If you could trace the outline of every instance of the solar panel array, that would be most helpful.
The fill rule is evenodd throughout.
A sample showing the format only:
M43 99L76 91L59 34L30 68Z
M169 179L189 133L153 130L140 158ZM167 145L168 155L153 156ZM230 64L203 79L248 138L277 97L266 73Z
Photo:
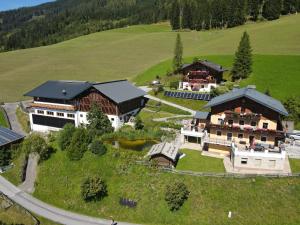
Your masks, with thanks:
M167 97L171 97L187 99L199 100L210 101L211 97L210 94L205 94L189 92L183 92L169 91L165 91L164 94Z
M0 147L10 143L14 142L23 138L24 136L17 133L13 131L3 127L0 127Z

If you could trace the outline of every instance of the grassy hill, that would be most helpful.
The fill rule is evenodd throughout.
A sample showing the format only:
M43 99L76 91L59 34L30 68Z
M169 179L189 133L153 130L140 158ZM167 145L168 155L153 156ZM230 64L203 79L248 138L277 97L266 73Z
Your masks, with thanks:
M264 92L269 89L272 96L281 100L284 100L288 97L294 95L300 95L300 88L299 90L300 82L299 74L300 68L300 55L254 55L253 72L249 78L241 82L241 86L246 86L254 83L259 91ZM138 85L147 85L151 80L155 79L156 75L164 76L168 70L171 70L172 66L172 60L166 60L152 67L135 77L134 80ZM232 66L234 58L232 55L209 55L205 56L198 56L201 58L210 60L224 66L225 68L229 68ZM193 57L188 57L183 60L186 62L192 62Z
M131 79L153 65L166 60L172 58L176 33L172 32L168 24L164 24L134 26L126 28L97 33L78 38L51 46L9 52L0 54L0 101L15 101L24 99L23 94L37 85L49 79L70 79L103 81L126 78ZM285 16L278 20L269 22L251 23L243 26L225 30L217 30L197 32L183 32L182 37L184 44L184 56L203 55L233 55L236 49L243 31L248 30L255 54L280 55L299 55L300 51L300 15ZM274 61L275 66L279 61ZM289 60L285 65L289 66Z

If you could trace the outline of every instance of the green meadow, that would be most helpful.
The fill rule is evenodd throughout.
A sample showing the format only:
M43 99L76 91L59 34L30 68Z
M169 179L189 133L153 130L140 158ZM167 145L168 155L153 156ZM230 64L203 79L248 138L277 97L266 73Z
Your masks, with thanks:
M130 150L114 149L110 147L106 154L99 157L88 151L80 161L71 161L66 157L66 152L58 150L50 159L40 164L39 173L34 196L46 202L68 210L94 216L109 218L113 216L116 221L126 221L140 224L157 225L192 225L196 224L211 225L245 225L262 224L267 225L300 224L300 218L299 209L300 183L298 178L253 178L245 179L198 177L165 173L155 169L151 169L141 165L136 165L135 160L141 160L147 151L138 152ZM81 197L80 186L83 179L92 175L101 175L108 185L108 196L99 202L84 202ZM180 169L189 169L197 171L218 172L223 172L222 160L216 159L206 159L197 152L188 152L187 156L178 165ZM164 199L166 185L175 181L181 181L185 183L190 191L190 196L178 212L170 212ZM119 203L120 198L134 199L138 203L136 208L123 207ZM199 160L200 165L188 163L193 158ZM232 211L232 219L227 217L229 211ZM120 154L115 154L116 150Z
M0 101L10 102L24 99L23 94L44 81L54 79L104 81L118 79L132 79L154 65L172 58L176 32L172 32L168 23L150 25L141 25L92 34L50 46L0 53ZM237 47L242 33L246 30L250 35L254 55L280 55L280 57L270 61L266 67L274 67L283 60L287 62L285 67L293 66L295 61L300 62L298 57L291 62L283 57L290 55L299 55L300 49L300 15L284 16L278 20L269 22L251 23L231 29L204 31L198 32L194 31L181 33L184 46L184 56L206 56L211 55L220 56L219 62L223 62L223 55L233 55ZM292 77L287 73L292 69L288 69L279 77L272 77L272 84L277 79L285 80L284 86L289 81L284 76ZM265 82L254 78L249 78L258 83L258 87ZM267 68L262 68L261 73L268 72ZM295 85L300 79L290 81ZM231 66L230 60L226 65ZM290 90L288 84L285 89ZM270 73L264 76L272 76Z

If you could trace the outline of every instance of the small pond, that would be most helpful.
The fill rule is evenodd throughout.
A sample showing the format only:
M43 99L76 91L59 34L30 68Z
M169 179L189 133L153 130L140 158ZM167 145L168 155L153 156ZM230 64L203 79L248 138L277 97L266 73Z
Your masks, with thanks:
M152 146L153 145L158 143L158 141L154 140L139 139L135 140L119 139L111 139L104 141L111 144L115 147L118 148L120 148L132 150L141 151Z

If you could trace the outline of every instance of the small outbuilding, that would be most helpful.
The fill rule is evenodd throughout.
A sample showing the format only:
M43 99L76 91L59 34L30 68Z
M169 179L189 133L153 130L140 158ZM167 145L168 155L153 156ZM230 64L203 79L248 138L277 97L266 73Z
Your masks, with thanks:
M154 161L156 162L158 166L170 167L174 167L176 165L178 158L178 152L179 148L173 144L172 143L164 142L165 143L160 143L152 146L152 147L146 156L150 157L150 161Z
M24 139L24 135L19 134L7 128L3 127L0 126L0 150L2 150L8 148L13 144L19 143L20 142Z

